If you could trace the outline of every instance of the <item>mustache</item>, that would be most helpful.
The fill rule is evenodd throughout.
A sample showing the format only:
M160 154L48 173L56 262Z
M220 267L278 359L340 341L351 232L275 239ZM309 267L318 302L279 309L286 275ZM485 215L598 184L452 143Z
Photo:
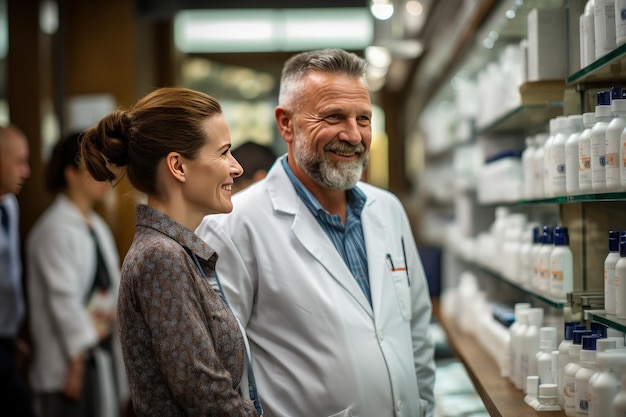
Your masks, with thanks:
M325 151L339 152L344 153L361 153L365 152L365 146L362 142L355 145L350 144L346 142L340 142L336 142L327 144L324 148Z

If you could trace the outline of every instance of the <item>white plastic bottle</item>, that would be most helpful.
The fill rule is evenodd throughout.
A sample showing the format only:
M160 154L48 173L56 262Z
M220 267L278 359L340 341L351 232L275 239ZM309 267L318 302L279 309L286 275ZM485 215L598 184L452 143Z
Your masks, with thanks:
M524 193L523 191L524 198L529 200L534 198L534 157L533 157L535 150L535 136L528 136L526 139L526 146L521 156L524 188L523 187Z
M616 35L616 46L618 47L626 43L626 0L615 0L615 13Z
M550 296L550 258L553 248L554 250L553 229L549 226L544 226L542 233L542 244L538 254L537 263L539 274L539 281L536 290L539 294L546 296Z
M544 145L544 164L543 173L544 197L554 197L552 179L553 175L552 162L552 151L553 147L552 145L555 139L557 132L557 120L565 118L565 116L559 116L556 118L550 119L549 124L549 135L547 140Z
M531 222L532 223L527 223L522 233L521 242L519 249L519 257L518 262L520 274L519 275L519 284L523 287L530 287L532 273L531 254L531 250L534 242L533 240L534 228L539 226L537 223Z
M601 337L596 334L587 336L583 336L582 347L580 354L580 368L575 375L575 411L577 416L588 416L588 388L589 380L596 371L596 340Z
M595 54L595 58L598 59L616 48L616 29L615 6L615 0L595 0L594 11Z
M619 87L613 87L611 91L611 106L614 117L609 123L606 130L605 156L606 166L606 183L607 191L619 191L621 188L621 175L620 158L621 140L622 134L626 125L626 99L622 98L622 89Z
M567 416L576 416L575 405L575 377L576 373L580 368L580 352L582 349L582 337L586 335L590 335L593 333L589 330L574 330L573 335L573 342L569 349L569 361L565 368L564 377L564 411Z
M570 124L569 117L565 116L558 116L555 125L555 134L551 143L549 152L551 159L549 166L552 185L551 190L553 196L566 196L566 159L565 144L569 136L573 131Z
M581 69L586 67L595 61L595 36L594 13L594 0L588 0L585 6L584 11L579 18L580 40L580 52L581 56L580 59Z
M582 119L582 115L570 115L569 118L570 128L572 132L567 139L565 143L565 163L566 185L566 195L575 195L579 193L578 153L578 145L579 139L584 127Z
M565 366L570 362L569 348L573 343L573 334L574 330L585 330L585 326L579 322L571 321L566 321L564 324L564 329L563 338L559 344L558 349L558 358L557 381L559 388L559 404L562 408L564 405L564 380Z
M604 355L607 350L616 348L616 344L614 340L604 338L596 340L596 371L589 380L588 387L588 415L592 417L594 416L598 417L598 408L602 408L602 403L612 404L613 399L617 393L619 381L615 377L614 373L611 370L611 361ZM606 378L608 372L615 386L608 391L604 390L604 378ZM596 382L600 379L600 383ZM607 409L605 404L604 409Z
M544 184L544 152L545 144L550 136L546 133L539 133L535 135L535 141L536 147L533 156L533 161L534 179L533 183L534 191L534 196L537 200L545 197Z
M591 128L595 125L596 121L595 112L590 112L586 113L583 113L583 123L585 127L579 138L578 154L579 194L588 194L593 192L592 182L591 159Z
M619 231L615 231L611 230L608 235L608 253L604 262L604 304L606 313L614 315L616 314L616 303L615 270L616 264L620 257L619 246Z
M597 104L595 108L596 123L591 130L591 160L592 182L592 188L594 193L601 193L606 191L606 130L609 123L613 119L611 108L610 91L597 92ZM598 2L599 0L596 3L596 9Z
M620 367L626 364L626 351L611 350L603 351L598 350L596 354L596 364L597 372L589 379L589 417L614 417L612 404L619 392L620 381L619 376Z
M543 308L530 308L527 314L528 324L522 336L522 344L523 348L522 353L522 371L523 381L525 381L527 376L537 375L537 367L536 356L539 350L539 330L543 323L544 313Z
M626 416L626 365L622 365L620 368L620 375L621 387L619 392L615 398L612 405L613 407L613 412L614 416L619 417Z
M620 182L622 190L626 190L626 128L622 133L620 139L619 151L620 171Z
M505 240L502 246L501 266L500 271L503 276L514 282L519 282L519 249L521 245L521 240L522 232L526 223L526 216L520 213L511 213L507 219L507 228L505 231Z
M514 321L509 328L509 377L512 383L517 386L517 377L521 368L521 345L520 347L521 333L525 328L527 323L526 318L526 313L522 314L522 312L531 308L531 303L516 303L514 306ZM520 364L518 368L517 364L518 361Z
M523 336L528 326L528 312L530 308L519 310L519 316L518 320L519 326L515 331L514 337L510 342L512 344L514 351L514 361L512 370L509 371L514 374L514 384L516 388L522 390L525 386L525 382L523 374L522 353L523 355Z
M537 374L539 377L539 383L541 384L558 383L553 379L552 366L552 352L557 348L557 332L555 327L541 327L539 330L539 351L536 356L537 368Z
M616 315L618 319L626 319L626 233L621 231L619 240L620 256L615 267L615 295L616 299L615 301Z
M558 226L554 230L554 247L551 252L550 257L550 296L557 299L562 300L567 299L567 294L573 291L573 255L569 245L568 227Z
M531 279L529 288L536 291L539 287L540 278L539 265L539 253L543 244L542 243L542 227L534 227L533 230L533 244L530 251L531 259Z

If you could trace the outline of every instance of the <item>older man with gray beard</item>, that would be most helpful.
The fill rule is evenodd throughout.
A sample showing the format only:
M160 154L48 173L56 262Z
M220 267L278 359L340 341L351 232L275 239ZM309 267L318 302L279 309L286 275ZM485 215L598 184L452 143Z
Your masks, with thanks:
M287 61L282 74L279 101L274 113L278 129L287 146L287 155L279 158L265 178L233 197L234 210L231 214L206 217L196 232L214 248L219 256L217 268L230 304L247 331L265 417L348 417L432 416L433 410L434 359L429 330L431 306L426 279L406 213L399 200L389 192L360 181L367 162L372 138L371 126L372 106L364 76L365 61L341 49L300 53Z

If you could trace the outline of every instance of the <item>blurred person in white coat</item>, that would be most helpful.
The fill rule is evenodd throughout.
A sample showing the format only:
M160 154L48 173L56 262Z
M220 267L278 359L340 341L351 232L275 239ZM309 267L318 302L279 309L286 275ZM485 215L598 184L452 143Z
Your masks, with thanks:
M399 199L388 192L360 181L367 162L371 143L371 101L364 77L365 61L355 55L342 50L325 50L299 54L287 60L282 74L279 99L275 114L279 132L287 144L288 154L279 158L266 177L235 195L232 214L207 216L196 231L219 253L217 270L232 308L245 326L249 339L260 394L264 401L266 417L316 416L407 417L433 416L434 352L429 330L432 309L426 280L407 215Z
M30 325L33 341L33 359L29 372L29 378L34 394L37 410L42 417L69 417L73 416L114 417L119 416L127 390L116 328L116 307L120 276L120 262L114 239L107 223L95 210L95 206L104 200L110 189L110 184L94 180L78 162L80 134L76 133L61 140L55 147L46 171L46 185L49 191L56 193L55 200L41 216L28 235L26 249Z

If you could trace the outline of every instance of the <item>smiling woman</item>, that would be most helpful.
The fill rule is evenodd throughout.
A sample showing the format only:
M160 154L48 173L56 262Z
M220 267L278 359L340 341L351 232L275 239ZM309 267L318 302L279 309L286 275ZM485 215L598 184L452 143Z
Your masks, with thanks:
M125 172L134 187L147 195L147 204L137 206L135 239L124 260L119 295L118 312L122 349L135 413L140 416L165 415L206 415L257 416L262 414L243 333L223 294L215 270L217 253L193 233L204 215L232 211L231 190L233 179L241 175L243 169L230 153L231 139L218 102L206 94L183 88L163 88L150 93L129 110L116 111L105 117L94 127L85 132L81 150L83 163L96 180L116 182Z

